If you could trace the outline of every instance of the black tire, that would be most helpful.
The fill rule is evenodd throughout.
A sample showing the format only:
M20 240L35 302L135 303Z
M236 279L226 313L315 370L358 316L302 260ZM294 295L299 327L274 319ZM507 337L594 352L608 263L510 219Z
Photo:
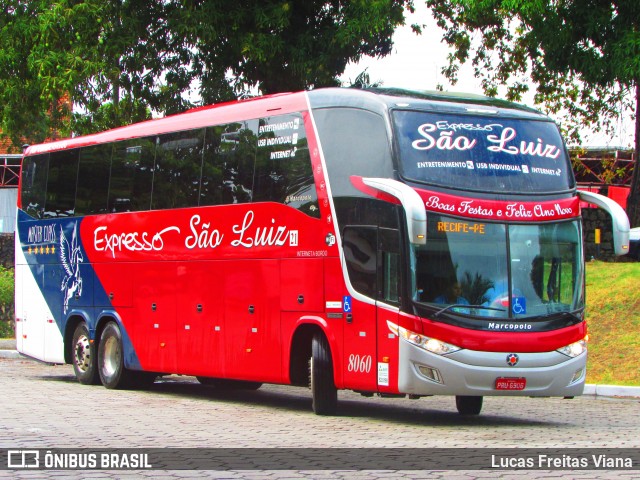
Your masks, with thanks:
M337 389L334 382L333 367L330 348L326 337L321 333L316 333L312 340L312 353L310 365L310 385L312 393L312 407L315 414L320 415L330 415L335 414L337 407Z
M76 378L81 384L88 385L96 385L100 383L100 379L97 364L97 349L95 344L90 339L89 331L85 322L81 322L76 328L73 335L71 349L72 347L72 361Z
M118 326L115 322L109 322L106 326L102 333L98 350L98 368L101 382L106 388L115 389L129 388L132 384L132 374L124 367L124 362L122 338L120 330Z
M211 386L221 390L258 390L263 384L259 382L225 379L218 378L197 376L197 379L202 385Z
M459 413L463 415L476 415L480 414L482 408L483 402L483 396L456 396L456 406Z

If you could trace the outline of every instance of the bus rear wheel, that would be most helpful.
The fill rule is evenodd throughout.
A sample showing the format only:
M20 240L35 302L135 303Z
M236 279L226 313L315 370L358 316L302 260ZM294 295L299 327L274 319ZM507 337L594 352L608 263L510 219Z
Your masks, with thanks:
M456 396L456 406L459 413L463 415L476 415L480 414L482 408L483 402L483 396Z
M119 326L114 322L109 322L106 326L102 333L98 350L98 368L101 382L106 388L113 389L128 388L131 384L131 373L124 367L124 356L121 332Z
M88 385L96 385L100 383L100 379L97 366L97 349L94 343L90 340L88 327L83 321L75 329L72 340L72 357L74 370L76 377L81 384Z
M316 333L312 340L312 352L310 364L310 385L312 393L312 407L315 414L320 415L331 415L335 413L337 409L337 389L334 382L333 367L330 348L327 340L324 334L320 333Z

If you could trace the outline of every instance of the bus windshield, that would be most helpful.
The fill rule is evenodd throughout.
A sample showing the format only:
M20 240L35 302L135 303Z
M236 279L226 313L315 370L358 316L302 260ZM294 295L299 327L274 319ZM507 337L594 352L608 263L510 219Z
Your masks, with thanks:
M565 312L574 313L584 308L581 238L579 221L533 225L511 225L463 220L430 213L428 220L427 245L413 245L412 250L412 282L415 300L439 309L461 314L503 318L530 318Z
M410 111L394 111L394 121L400 156L400 169L403 177L409 181L470 191L494 192L543 193L566 191L573 188L573 177L562 139L556 125L549 121L447 114Z

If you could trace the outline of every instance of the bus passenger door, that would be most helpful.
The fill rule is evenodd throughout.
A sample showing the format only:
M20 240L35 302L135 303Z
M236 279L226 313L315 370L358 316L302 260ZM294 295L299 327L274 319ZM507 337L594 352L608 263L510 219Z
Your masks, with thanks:
M343 367L344 388L370 392L377 392L376 349L377 327L376 300L378 288L378 254L377 250L378 238L378 228L369 226L346 226L343 233L343 247L347 273L352 287L355 292L353 296L348 294L342 299L345 323L344 334Z
M401 246L400 233L397 229L379 228L378 233L378 259L379 263L378 274L377 322L378 326L377 349L377 384L379 393L398 393L398 377L399 347L397 335L391 331L387 322L397 325L403 281L402 268L400 253Z

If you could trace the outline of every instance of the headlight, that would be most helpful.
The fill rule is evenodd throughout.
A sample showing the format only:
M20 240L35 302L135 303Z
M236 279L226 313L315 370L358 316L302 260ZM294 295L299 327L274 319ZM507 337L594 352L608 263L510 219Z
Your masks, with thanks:
M412 344L432 353L440 355L445 355L460 350L460 347L420 334L413 332L388 321L387 323L390 330L395 334Z
M586 352L587 350L587 340L583 339L579 341L566 346L556 350L557 351L572 358L574 358Z

